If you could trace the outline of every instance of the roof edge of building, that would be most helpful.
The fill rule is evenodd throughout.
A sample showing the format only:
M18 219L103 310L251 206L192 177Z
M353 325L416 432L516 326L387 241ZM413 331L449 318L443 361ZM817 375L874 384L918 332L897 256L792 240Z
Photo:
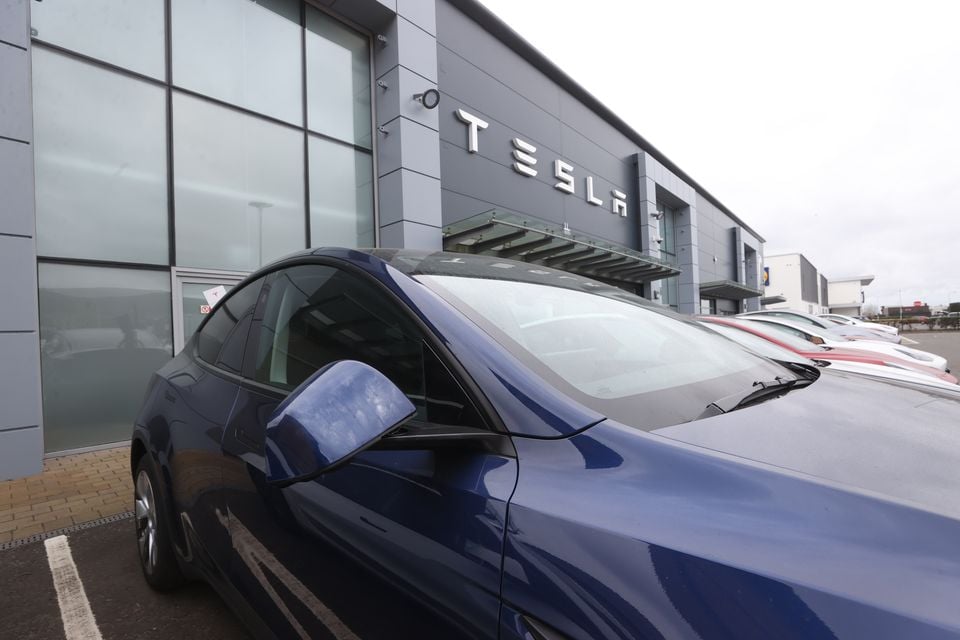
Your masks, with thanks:
M549 77L626 136L633 140L638 146L695 189L697 193L708 199L711 203L756 237L759 242L767 242L764 238L642 136L625 121L575 80L478 0L447 0L454 6L495 36L516 53L522 56L535 67Z

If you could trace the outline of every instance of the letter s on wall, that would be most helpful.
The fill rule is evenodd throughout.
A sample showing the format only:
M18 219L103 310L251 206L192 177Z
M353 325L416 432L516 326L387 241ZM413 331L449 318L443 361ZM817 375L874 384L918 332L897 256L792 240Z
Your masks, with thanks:
M574 169L572 166L558 159L554 161L554 175L559 181L554 186L558 189L570 194L575 194L574 177L570 172Z

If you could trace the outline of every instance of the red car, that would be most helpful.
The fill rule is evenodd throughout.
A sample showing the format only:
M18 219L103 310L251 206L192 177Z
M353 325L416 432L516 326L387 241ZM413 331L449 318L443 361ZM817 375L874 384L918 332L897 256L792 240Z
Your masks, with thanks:
M844 361L903 368L934 376L941 380L954 384L958 384L958 379L951 374L936 368L923 365L906 359L858 350L838 348L815 344L783 332L768 330L758 323L742 322L732 318L709 316L700 316L699 321L732 327L759 337L804 357L815 360Z

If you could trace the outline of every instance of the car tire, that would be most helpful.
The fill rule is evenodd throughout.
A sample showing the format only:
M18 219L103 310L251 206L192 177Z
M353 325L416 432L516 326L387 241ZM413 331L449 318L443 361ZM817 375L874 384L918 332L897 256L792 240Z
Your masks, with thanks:
M166 498L154 463L147 454L142 457L137 466L134 476L134 516L138 555L145 580L154 589L160 591L168 591L180 586L186 582L177 562L172 539L172 529L169 521Z

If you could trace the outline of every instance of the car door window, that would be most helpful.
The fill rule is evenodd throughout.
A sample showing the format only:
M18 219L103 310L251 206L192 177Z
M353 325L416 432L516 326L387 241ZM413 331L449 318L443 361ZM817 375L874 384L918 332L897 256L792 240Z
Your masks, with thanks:
M356 275L332 267L319 265L302 265L279 271L272 276L268 284L268 295L261 320L254 377L259 382L290 391L321 367L340 360L357 360L376 368L401 389L417 408L417 419L421 421L483 427L483 421L471 402L440 359L426 343L418 326L373 284Z
M243 356L248 332L264 279L260 278L231 294L216 307L212 315L198 330L196 349L197 356L203 361L235 374L240 374L242 370Z

